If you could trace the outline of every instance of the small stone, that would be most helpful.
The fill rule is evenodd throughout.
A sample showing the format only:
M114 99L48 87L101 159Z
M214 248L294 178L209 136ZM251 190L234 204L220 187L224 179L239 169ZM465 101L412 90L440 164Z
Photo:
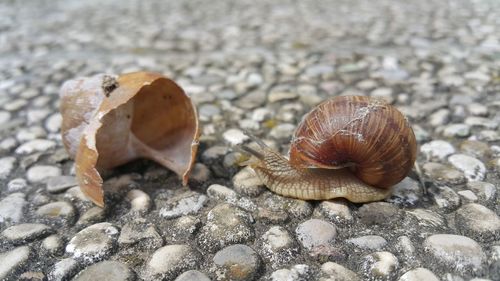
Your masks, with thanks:
M103 209L99 207L92 207L83 213L78 220L76 224L77 227L86 227L93 224L103 221L105 218L105 214L104 209Z
M250 73L247 78L246 81L248 87L253 88L251 87L256 87L263 83L264 81L263 77L258 73Z
M171 241L191 241L195 239L195 235L200 228L202 224L200 219L194 216L183 216L175 220L172 227L163 230L163 235L173 240Z
M427 162L422 167L425 174L435 181L436 183L445 184L449 184L453 185L465 183L466 179L463 173L451 167L442 164L431 162Z
M7 151L7 152L12 150L13 148L17 146L17 142L16 139L11 137L12 138L5 138L2 140L0 140L0 151Z
M90 200L81 190L79 186L75 186L75 187L70 188L65 192L64 197L70 200L77 200L83 202L90 202Z
M31 223L23 223L25 224L20 224L12 226L6 229L2 232L2 236L10 242L14 244L22 244L42 238L52 232L51 228L43 224Z
M260 240L263 258L270 264L272 268L279 268L279 267L287 264L294 259L297 255L299 251L297 246L289 232L284 228L280 226L273 226L266 232L262 236Z
M148 261L142 277L146 280L169 280L180 274L184 270L198 267L201 258L198 252L187 245L168 245L156 250L149 261Z
M430 115L428 119L431 126L435 127L446 124L449 120L450 116L450 111L447 109L443 109L440 109Z
M353 218L347 202L342 199L334 199L336 200L325 201L321 202L318 207L320 213L330 220L336 223L341 224L347 224L353 221Z
M120 235L118 239L118 243L122 246L128 247L133 246L137 246L141 249L151 250L160 248L163 244L163 239L157 231L156 227L152 224L148 223L144 220L135 220L125 224L122 228Z
M148 212L151 207L151 200L149 195L141 190L137 189L133 189L128 192L126 196L127 200L130 202L131 206L131 212L136 212L142 214L144 214Z
M203 158L204 162L211 162L217 159L222 157L228 153L229 152L229 148L225 146L214 146L205 150L202 155L202 160Z
M41 244L41 249L45 251L50 254L55 255L60 254L63 249L63 242L60 236L54 234L49 236L44 239L43 240Z
M427 228L433 229L442 227L445 225L445 221L443 217L437 213L433 212L434 211L418 208L417 209L409 210L406 212L416 218L417 222L418 225L422 227Z
M490 142L494 142L500 140L500 133L494 130L483 130L479 132L478 139L484 141Z
M432 197L433 201L438 207L443 209L445 212L449 212L453 211L460 206L461 201L459 195L448 186L437 186L428 189L428 191Z
M195 281L193 280L200 281L211 281L209 277L208 277L203 273L199 271L195 270L190 270L183 273L176 278L175 281Z
M466 178L470 181L481 181L485 178L486 172L486 168L484 164L479 160L473 157L463 154L454 154L448 158L448 161L455 167L463 172L464 172Z
M409 237L407 236L401 236L397 238L397 242L395 245L395 249L401 252L403 258L406 262L411 264L417 261L415 255L416 251L414 246Z
M493 130L497 128L498 127L498 123L494 120L493 120L486 118L474 116L470 116L465 119L464 123L472 127L484 127L484 128Z
M383 237L376 235L366 235L368 236L363 236L346 240L346 242L354 245L359 248L369 250L379 250L383 248L387 243L387 242Z
M441 140L433 140L433 141L423 144L420 149L422 153L426 154L427 160L437 159L442 160L446 159L446 157L454 153L455 153L455 148L448 142Z
M0 158L0 179L4 179L8 178L14 168L14 166L16 162L16 158L12 157L3 157L5 158Z
M421 199L422 189L420 186L419 182L414 180L409 177L405 177L404 179L393 187L393 191L388 201L393 203L405 206L413 206L417 204Z
M445 127L443 131L443 136L448 137L466 137L470 135L470 126L466 124L453 124Z
M213 252L219 250L228 245L239 243L243 243L251 241L255 238L254 230L250 225L253 221L252 217L244 211L229 204L226 203L215 206L207 215L207 222L200 231L197 240L199 246L206 251Z
M36 212L37 216L43 217L52 221L56 223L58 222L71 224L73 221L76 213L74 207L70 203L62 201L57 201L59 202L54 202L46 204L38 208Z
M19 277L19 281L42 281L46 280L45 276L43 272L29 271L22 273Z
M471 156L481 158L485 157L489 155L490 151L488 144L487 144L483 142L471 140L464 140L460 145L460 150L464 152L464 154L467 154Z
M495 212L479 204L471 203L461 207L461 208L456 211L455 216L455 220L461 233L470 237L472 237L481 242L488 242L496 240L500 238L500 218L495 213Z
M60 113L55 113L50 116L47 119L45 123L45 127L48 131L52 133L56 133L60 131L60 129L62 122L62 117Z
M236 145L240 144L249 139L250 138L241 131L242 130L236 129L229 129L223 133L223 137L225 141L232 145Z
M77 273L81 266L81 264L75 260L71 258L67 258L62 260L61 260L55 264L54 265L51 271L49 272L48 276L48 280L55 281L63 281L68 280L72 277Z
M480 269L486 257L482 250L480 245L475 241L467 237L463 236L448 234L436 234L426 238L423 244L425 250L431 254L433 258L443 265L460 272L464 272L471 269L471 270L475 271Z
M27 262L31 252L29 246L21 246L23 247L18 247L8 251L0 253L0 280L8 280L8 276L15 277L16 275L16 271L24 266Z
M488 115L488 110L487 106L484 105L479 103L470 103L472 104L468 104L467 107L468 111L473 115L478 116L484 116Z
M369 226L372 225L389 225L393 226L399 220L401 216L398 209L391 204L383 202L376 202L372 203L365 204L359 208L358 213L361 222Z
M257 253L251 248L245 245L239 244L235 244L227 247L217 252L213 259L215 266L214 270L216 273L218 280L229 280L233 281L254 280L261 265L261 260Z
M393 92L391 88L388 88L384 87L382 88L378 88L372 91L370 94L371 97L380 98L384 99L386 102L391 103L394 101Z
M20 221L23 217L23 211L24 207L27 203L25 199L25 195L22 193L12 193L0 201L0 223L8 222L12 223L16 223Z
M485 182L476 181L472 182L468 182L466 187L470 189L480 198L478 199L483 200L487 202L494 202L497 196L497 191L495 185Z
M308 277L310 277L310 270L308 265L302 264L297 264L299 265L295 265L289 269L281 269L274 271L271 275L270 280L273 281L300 281L307 280Z
M159 216L169 219L176 218L185 215L198 213L204 205L207 200L207 196L196 192L188 191L179 195L169 199L166 203L162 204L158 204L161 208L159 212Z
M321 281L358 281L362 280L357 276L357 274L343 266L339 264L332 262L327 262L321 265L321 272L323 276L318 280Z
M309 66L305 71L305 73L306 75L311 77L322 76L327 76L333 74L334 70L334 67L330 65L322 64L316 64Z
M92 225L78 232L69 242L66 247L66 252L74 258L89 264L106 258L112 254L116 249L116 242L120 231L110 223L105 222Z
M77 186L78 184L75 177L73 176L56 176L47 179L47 191L50 193L57 193L62 192L73 186Z
M272 128L268 135L272 137L272 138L280 140L286 139L290 139L293 134L295 130L295 125L286 123L282 124L280 124Z
M397 272L399 265L398 259L390 252L375 252L375 253L365 256L363 260L362 267L363 274L367 279L378 280L391 280Z
M199 183L203 183L209 180L210 176L210 169L205 165L201 163L196 163L193 168L190 175L190 180L192 180Z
M269 103L273 103L285 100L287 100L295 99L299 96L295 93L286 91L273 91L269 93L268 98Z
M44 165L37 165L29 168L27 172L27 179L31 182L41 182L51 177L60 176L61 174L61 169L57 167Z
M18 147L15 151L18 154L30 154L36 152L44 152L53 148L57 145L54 141L43 139L36 139L27 142Z
M411 270L402 275L398 280L399 281L439 281L439 279L434 273L429 270L425 268L418 268Z
M136 280L136 276L134 272L126 265L120 262L116 261L104 261L92 265L86 268L82 271L76 276L71 280L76 281L88 281L103 280L103 278L107 281L132 281Z
M457 193L462 199L462 201L469 202L475 202L479 199L478 198L471 190L461 190L463 191L458 191Z
M310 219L298 225L296 229L296 233L297 239L305 248L310 250L316 247L323 246L328 246L333 242L337 235L337 231L336 227L332 224L323 220L317 219Z
M242 194L255 197L262 193L265 189L261 181L251 167L247 166L234 175L232 181L235 191Z
M28 186L26 180L22 178L16 178L8 182L7 187L9 191L9 192L13 192L22 191Z
M6 123L10 120L11 116L11 114L10 113L6 111L0 110L0 124L2 124Z

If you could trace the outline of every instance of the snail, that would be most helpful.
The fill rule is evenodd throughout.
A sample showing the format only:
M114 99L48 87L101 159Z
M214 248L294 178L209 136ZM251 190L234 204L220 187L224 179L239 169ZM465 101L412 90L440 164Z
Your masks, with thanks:
M92 77L80 78L65 82L61 88L60 95L61 99L60 110L62 117L61 131L63 143L70 156L74 158L77 181L83 193L99 206L104 207L103 179L100 174L103 170L110 169L138 158L147 158L155 161L173 171L181 177L184 185L186 185L198 146L199 129L196 109L190 99L176 83L160 74L147 72L136 72L116 76L100 74Z
M264 142L249 134L250 138L259 145L256 149L243 144L242 149L253 156L246 164L250 166L261 180L271 191L284 196L307 200L324 200L342 197L357 203L382 200L391 194L391 187L405 178L413 166L416 159L416 139L413 131L404 115L394 107L380 99L361 96L339 96L322 102L305 115L295 131L291 141L288 159L270 148Z

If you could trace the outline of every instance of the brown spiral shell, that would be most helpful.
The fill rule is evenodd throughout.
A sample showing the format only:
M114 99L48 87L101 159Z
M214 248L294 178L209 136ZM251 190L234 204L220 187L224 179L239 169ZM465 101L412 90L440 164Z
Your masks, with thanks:
M379 99L362 96L340 96L325 101L317 106L305 116L297 128L293 137L290 149L290 162L292 166L299 168L323 168L336 169L348 166L360 180L375 187L388 188L402 180L410 171L416 158L416 151L417 147L414 133L405 117L394 107Z

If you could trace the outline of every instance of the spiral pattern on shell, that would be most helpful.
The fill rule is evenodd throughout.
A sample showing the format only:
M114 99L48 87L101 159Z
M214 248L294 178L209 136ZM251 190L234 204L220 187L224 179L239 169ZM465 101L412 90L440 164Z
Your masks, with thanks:
M345 167L349 167L356 176L364 182L376 187L387 188L401 181L410 171L415 161L417 148L415 136L406 118L394 107L379 99L361 96L339 96L323 102L306 114L296 130L290 148L290 165L300 168L322 168L335 169Z

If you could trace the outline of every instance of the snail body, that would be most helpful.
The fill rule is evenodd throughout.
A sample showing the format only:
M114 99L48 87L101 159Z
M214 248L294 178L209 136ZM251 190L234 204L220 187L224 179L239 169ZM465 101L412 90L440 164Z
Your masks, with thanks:
M342 197L354 202L365 202L382 200L390 195L392 186L402 180L412 168L416 158L416 142L414 134L406 118L394 107L379 99L360 96L341 96L323 102L313 109L302 119L293 136L288 159L268 147L261 141L254 139L259 145L259 149L243 148L255 157L249 163L261 180L271 191L285 196L308 200L323 200Z

